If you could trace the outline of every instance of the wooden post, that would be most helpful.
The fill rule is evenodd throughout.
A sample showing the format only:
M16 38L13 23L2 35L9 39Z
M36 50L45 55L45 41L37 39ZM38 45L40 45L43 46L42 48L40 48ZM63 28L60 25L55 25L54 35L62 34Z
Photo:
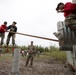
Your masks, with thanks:
M2 53L2 48L0 48L0 57Z
M76 44L74 45L73 46L73 51L66 51L67 57L67 61L71 68L73 68L76 72ZM72 3L75 4L76 4L76 0L72 0ZM75 40L76 38L73 38L75 42Z
M59 21L57 24L58 32L56 32L60 34L57 36L59 40L60 49L63 51L66 51L67 63L68 63L70 67L68 68L73 68L76 72L76 39L75 41L76 38L73 31L72 31L68 28L66 26L64 22Z
M72 3L76 3L76 0L72 0Z
M68 64L70 69L74 69L72 70L76 71L76 45L73 45L73 51L66 51L67 57L67 64Z
M14 56L13 60L12 69L11 75L19 75L19 63L20 53L20 49L19 48L15 48L14 52Z
M64 36L63 32L64 32L63 28L64 28L63 22L62 21L58 21L60 22L57 22L57 32L52 33L58 38L59 44L61 46L65 45L64 44L64 40L63 37L64 39L63 35Z
M75 67L76 69L76 45L73 45L73 64Z

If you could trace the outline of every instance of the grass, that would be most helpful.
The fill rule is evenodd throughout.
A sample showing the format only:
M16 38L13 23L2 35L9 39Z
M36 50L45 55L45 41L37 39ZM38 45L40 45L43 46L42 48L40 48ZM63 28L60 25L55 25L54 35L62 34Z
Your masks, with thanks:
M43 52L40 56L40 58L39 57L35 59L43 59L43 60L46 59L50 59L51 60L52 59L57 62L64 63L66 62L66 52L57 50L52 51L51 53L49 52Z
M58 60L65 60L66 58L66 52L57 50L58 51L52 51L50 55L52 57Z
M1 54L0 59L0 61L5 60L9 60L13 59L12 55L8 53L4 54Z
M35 60L49 60L47 59L51 60L52 59L57 62L58 61L62 63L65 63L66 59L66 52L58 50L54 50L50 52L43 52L42 55L41 53L39 57L37 56L36 55ZM2 60L6 60L9 59L7 60L13 59L12 54L10 53L5 53L7 54L2 54L4 55L0 56L0 61ZM21 59L26 59L25 55L24 57L20 56Z

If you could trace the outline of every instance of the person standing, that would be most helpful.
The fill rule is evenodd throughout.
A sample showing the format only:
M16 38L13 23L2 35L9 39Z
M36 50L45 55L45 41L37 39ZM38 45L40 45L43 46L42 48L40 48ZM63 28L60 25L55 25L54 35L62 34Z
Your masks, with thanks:
M30 66L34 65L33 64L33 61L36 50L35 52L35 48L33 44L33 41L31 41L31 45L28 46L28 53L26 61L26 65L24 66L27 66L29 62L30 59Z
M10 30L9 34L8 32L6 43L7 47L8 47L10 40L11 36L12 38L12 44L14 47L15 43L15 35L16 37L15 33L18 31L17 30L16 24L18 24L14 21L11 26L10 24L7 28L7 30ZM11 32L16 32L14 33Z
M7 22L5 21L0 27L0 33L1 41L0 45L3 45L5 36L5 32L7 28Z

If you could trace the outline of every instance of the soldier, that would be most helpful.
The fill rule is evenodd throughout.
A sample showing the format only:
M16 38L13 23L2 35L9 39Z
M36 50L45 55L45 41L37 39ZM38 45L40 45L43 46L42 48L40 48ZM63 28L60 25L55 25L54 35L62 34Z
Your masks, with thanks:
M58 12L64 13L64 17L66 17L70 15L71 14L76 14L76 4L72 4L71 2L68 2L64 4L64 3L61 2L57 5L56 10L58 13L60 13Z
M15 43L15 33L11 33L13 32L17 32L17 29L16 24L18 24L14 21L11 26L10 24L7 28L7 30L10 30L9 34L8 34L6 42L8 48L8 46L9 42L11 37L12 37L12 43L14 47Z
M59 13L62 12L60 13L64 13L65 21L65 25L66 25L72 30L76 30L76 4L74 4L70 2L65 3L65 4L61 2L57 5L56 11ZM74 26L73 27L73 25L74 25Z
M72 4L74 3L69 2L65 3L65 4L61 2L57 5L56 11L59 13L59 12L64 13L65 20L65 24L67 28L68 27L72 30L74 31L75 37L76 35L76 3Z
M31 45L28 46L28 53L26 61L26 67L28 64L30 59L30 66L34 65L33 64L33 61L35 53L35 48L33 44L33 41L31 41Z
M5 32L7 27L7 22L5 21L0 27L0 33L1 41L0 45L3 45L5 36Z

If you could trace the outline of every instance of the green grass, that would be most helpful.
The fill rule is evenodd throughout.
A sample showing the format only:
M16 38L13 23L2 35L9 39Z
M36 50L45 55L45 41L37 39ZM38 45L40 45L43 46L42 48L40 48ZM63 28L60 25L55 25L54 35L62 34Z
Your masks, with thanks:
M36 55L35 60L49 60L47 59L51 60L52 59L57 62L65 63L66 59L66 52L64 51L57 50L53 50L50 52L43 52L42 55L41 53L39 57L37 56ZM10 53L7 53L3 54L1 57L0 55L0 60L9 60L13 59L12 54ZM20 59L25 59L26 61L26 59L25 55L24 57L20 56Z
M66 58L66 52L57 50L58 51L52 51L50 55L52 57L58 60L65 60Z
M66 62L66 52L57 50L53 50L55 51L50 52L52 53L48 52L43 52L40 56L40 57L35 58L38 59L44 59L42 60L46 59L50 59L51 60L52 59L57 62L64 63Z
M9 60L13 59L12 54L6 53L7 54L2 54L0 57L0 61L3 60Z

